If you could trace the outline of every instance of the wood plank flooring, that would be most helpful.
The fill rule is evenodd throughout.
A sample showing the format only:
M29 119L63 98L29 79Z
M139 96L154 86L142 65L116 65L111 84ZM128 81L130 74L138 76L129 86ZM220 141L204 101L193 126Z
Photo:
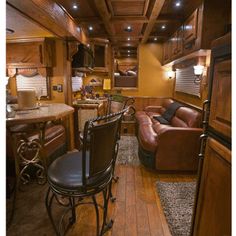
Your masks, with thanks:
M155 172L147 169L142 166L124 165L116 165L116 173L119 177L119 181L113 184L113 195L116 196L116 203L109 202L109 215L114 221L113 228L104 235L109 236L167 236L171 235L161 207L160 201L156 192L156 184L157 180L168 181L191 181L196 178L194 176L178 175L172 175L158 174ZM91 236L95 235L96 228L95 227L96 223L94 207L92 206L84 205L77 208L78 218L76 224L69 230L68 235L73 236L78 235ZM101 201L101 196L98 196L98 201Z

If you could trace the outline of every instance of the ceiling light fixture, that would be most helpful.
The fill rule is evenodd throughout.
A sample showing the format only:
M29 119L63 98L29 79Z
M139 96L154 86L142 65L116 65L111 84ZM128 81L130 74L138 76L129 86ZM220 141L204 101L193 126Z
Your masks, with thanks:
M161 28L164 29L167 27L164 25L162 25Z
M78 9L78 7L75 3L72 7L74 9Z
M181 3L179 1L175 3L176 8L177 7L180 7L181 5Z
M89 31L92 31L93 29L93 27L91 26L89 26Z
M132 28L130 25L128 26L124 29L126 32L132 32Z
M129 41L130 41L130 38L126 39Z
M157 37L156 38L155 36L154 41L157 41Z
M128 53L130 53L130 50L128 50Z

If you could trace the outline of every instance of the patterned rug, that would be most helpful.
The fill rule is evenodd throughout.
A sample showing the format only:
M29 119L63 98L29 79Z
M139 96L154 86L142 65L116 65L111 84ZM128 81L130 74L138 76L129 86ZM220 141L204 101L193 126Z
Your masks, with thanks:
M160 198L162 207L170 229L172 236L190 236L191 224L192 211L194 204L194 199L196 187L196 182L167 182L157 181L157 191Z
M138 150L138 142L136 137L134 136L121 136L121 138L119 141L119 149L116 163L119 164L124 164L139 165Z

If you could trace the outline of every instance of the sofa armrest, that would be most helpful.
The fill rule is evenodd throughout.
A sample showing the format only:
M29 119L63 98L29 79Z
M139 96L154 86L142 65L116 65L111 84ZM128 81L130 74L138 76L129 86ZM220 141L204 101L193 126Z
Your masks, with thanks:
M162 128L157 136L157 142L158 146L156 154L156 169L168 170L197 171L198 161L198 156L200 144L200 136L202 133L202 128L193 128L173 127L167 126L166 128Z
M161 110L162 106L148 106L144 108L144 111L147 112L161 113Z
M157 137L158 145L162 146L162 145L166 146L166 145L170 147L172 145L178 147L176 148L184 147L180 145L184 145L188 144L192 146L192 145L196 145L191 142L198 142L200 139L200 135L202 134L203 130L200 128L195 128L177 127L167 126L163 127L162 125L162 128L157 133ZM189 148L190 147L185 147L187 148Z

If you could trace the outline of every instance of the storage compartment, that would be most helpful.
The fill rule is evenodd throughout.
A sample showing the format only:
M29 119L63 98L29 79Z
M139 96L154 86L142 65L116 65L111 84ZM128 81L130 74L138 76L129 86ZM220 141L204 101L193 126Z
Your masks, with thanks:
M26 42L7 42L6 49L6 63L8 68L15 68L13 67L20 68L41 67L50 67L54 66L53 52L54 42L53 40L46 38L40 38L35 41L31 41L27 40Z

